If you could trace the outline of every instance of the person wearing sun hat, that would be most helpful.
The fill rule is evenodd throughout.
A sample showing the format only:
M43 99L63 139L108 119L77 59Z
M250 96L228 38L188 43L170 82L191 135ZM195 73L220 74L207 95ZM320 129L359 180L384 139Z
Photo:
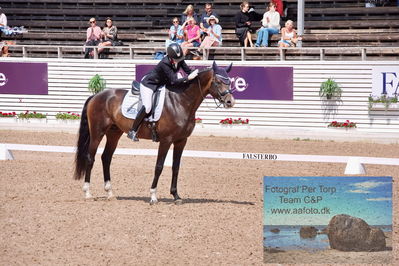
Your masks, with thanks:
M209 27L209 25L207 22L207 18L211 16L212 15L218 18L220 18L219 17L213 9L213 5L211 2L207 2L204 7L204 11L201 15L200 20L200 24L199 24L201 31L201 39L204 39L206 35L205 29Z
M222 42L222 27L218 24L219 20L216 16L212 15L206 19L208 24L210 26L204 30L206 31L207 35L203 41L200 46L200 48L208 48L217 46L221 46ZM208 54L207 54L206 50L204 50L204 54L205 58L208 58Z

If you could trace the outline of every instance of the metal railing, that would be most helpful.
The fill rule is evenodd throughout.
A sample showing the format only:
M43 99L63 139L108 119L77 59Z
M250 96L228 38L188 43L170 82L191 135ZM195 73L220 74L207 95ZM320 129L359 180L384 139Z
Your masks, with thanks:
M224 47L198 48L190 47L189 50L196 50L202 52L202 60L207 60L210 53L213 53L216 57L221 54L237 58L241 61L246 61L250 58L252 59L257 57L257 60L264 60L266 56L271 56L275 60L285 61L286 60L297 60L304 57L311 57L316 60L328 60L328 56L338 57L342 60L351 57L351 60L359 60L363 61L368 60L369 55L376 56L382 56L389 60L398 60L399 56L399 47L304 47L300 48L292 47L285 48L271 47L250 47L246 48L242 47ZM94 59L99 59L99 54L98 49L103 48L107 49L118 56L118 58L135 59L141 58L152 59L156 52L165 51L165 46L144 47L139 45L123 46L108 46L104 47L92 46L38 45L8 45L14 56L30 57L31 53L39 52L46 53L56 53L58 58L68 58L68 54L80 55L83 58L85 48L93 48L93 55ZM141 53L142 57L139 56Z

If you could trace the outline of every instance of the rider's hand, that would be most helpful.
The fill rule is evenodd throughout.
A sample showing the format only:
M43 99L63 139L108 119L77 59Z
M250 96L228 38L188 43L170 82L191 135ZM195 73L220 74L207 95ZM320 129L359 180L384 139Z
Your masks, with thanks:
M188 80L191 80L198 76L198 69L195 70L188 75Z

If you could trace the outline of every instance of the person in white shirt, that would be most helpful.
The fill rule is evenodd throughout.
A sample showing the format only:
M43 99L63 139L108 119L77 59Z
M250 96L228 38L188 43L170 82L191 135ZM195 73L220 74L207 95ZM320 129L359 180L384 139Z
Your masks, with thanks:
M7 18L5 14L2 11L2 10L0 6L0 36L2 33L3 29L7 28ZM5 57L9 56L8 50L8 46L5 46L3 45L9 43L6 41L3 42L1 39L1 35L0 38L0 53L2 57Z
M0 27L6 27L7 25L7 19L6 15L2 12L1 6L0 8Z
M265 12L263 16L262 23L262 27L259 29L256 44L255 42L255 47L267 47L268 45L269 37L270 39L273 34L278 34L280 29L280 14L276 11L276 7L275 3L271 2L269 4L269 11Z
M294 28L294 22L291 20L287 20L285 24L285 27L281 29L281 40L278 42L278 46L281 47L295 47L298 41L303 39L302 38L302 37L297 35L296 31Z

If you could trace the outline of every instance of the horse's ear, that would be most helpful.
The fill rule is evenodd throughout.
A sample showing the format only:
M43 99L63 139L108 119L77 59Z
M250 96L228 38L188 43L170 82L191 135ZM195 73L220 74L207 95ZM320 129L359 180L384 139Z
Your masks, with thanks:
M213 61L212 68L215 72L216 71L218 67L215 61Z
M230 71L231 71L233 63L232 63L225 69L228 74Z

